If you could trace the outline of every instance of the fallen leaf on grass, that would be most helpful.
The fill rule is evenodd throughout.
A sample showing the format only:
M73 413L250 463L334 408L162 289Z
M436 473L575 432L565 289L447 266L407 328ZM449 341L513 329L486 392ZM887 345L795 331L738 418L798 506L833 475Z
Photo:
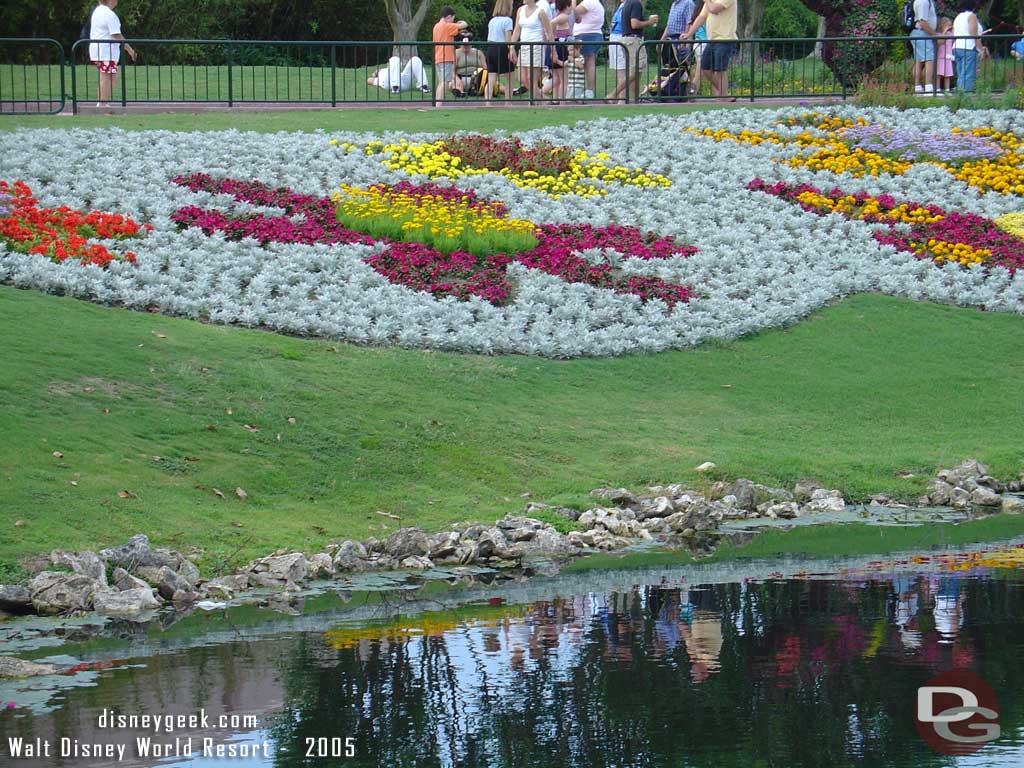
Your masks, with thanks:
M59 458L57 459L63 458L63 453L59 451L53 451L52 455L54 456L52 457Z
M164 334L156 331L152 331L152 335L160 339L165 339L168 337Z
M152 460L155 462L159 462L162 461L162 457L153 455L155 456L152 456Z
M103 408L102 411L103 414L108 414L110 413L110 409L108 408Z
M119 490L117 493L118 497L124 499L137 499L137 495L127 490Z
M225 497L224 493L215 487L211 488L212 493L218 497L223 499Z
M184 461L189 462L195 462L200 461L200 457L188 455L183 457Z
M378 510L374 513L391 519L397 520L401 520L400 516L390 513L383 511Z
M255 433L259 432L259 428L253 425L247 424L243 424L243 428L252 433Z
M78 485L77 481L73 480L71 481L70 482L71 486L75 487L79 486Z
M232 415L233 413L233 409L231 408L226 408L225 411L227 415Z
M216 425L211 424L207 424L204 428L208 431L216 431L217 428Z
M24 520L18 520L14 521L14 526L17 527L24 527L26 524Z
M293 425L297 423L296 418L294 417L288 417L287 422L288 420L288 423Z
M730 384L721 384L720 387L723 388L730 388L733 386Z
M235 494L239 499L244 501L248 498L248 494L240 487L236 487Z
M232 526L238 528L242 528L244 527L242 523L236 521L231 523Z
M276 435L275 437L277 442L281 442L281 433L276 433Z

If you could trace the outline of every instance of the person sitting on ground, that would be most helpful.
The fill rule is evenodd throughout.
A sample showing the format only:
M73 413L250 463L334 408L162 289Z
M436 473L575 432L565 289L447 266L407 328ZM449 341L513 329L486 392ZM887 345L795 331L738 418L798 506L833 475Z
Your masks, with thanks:
M454 47L446 43L454 43L455 36L467 28L468 24L464 20L455 21L455 10L450 5L444 5L440 10L440 18L433 28L432 39L435 44L434 49L434 60L437 71L438 82L435 97L437 101L443 101L446 88L455 88L454 73L454 66L455 56Z
M388 90L393 94L416 89L423 93L430 93L430 89L424 66L421 59L417 56L412 56L403 69L399 56L393 56L389 59L388 66L377 71L367 79L367 84Z
M471 82L479 69L487 73L487 64L486 59L482 51L473 48L471 42L473 37L468 33L464 33L457 39L462 43L456 50L454 63L455 73L455 82L456 86L453 90L454 96L459 97L469 93Z

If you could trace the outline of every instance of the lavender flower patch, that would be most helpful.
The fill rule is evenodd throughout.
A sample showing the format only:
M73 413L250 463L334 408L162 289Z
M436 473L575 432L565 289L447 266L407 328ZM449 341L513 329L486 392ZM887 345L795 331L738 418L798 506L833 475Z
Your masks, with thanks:
M848 127L842 131L843 138L854 149L859 149L912 162L935 161L952 164L984 159L995 159L1003 151L997 144L985 138L965 133L938 134L909 129L888 129L878 125Z

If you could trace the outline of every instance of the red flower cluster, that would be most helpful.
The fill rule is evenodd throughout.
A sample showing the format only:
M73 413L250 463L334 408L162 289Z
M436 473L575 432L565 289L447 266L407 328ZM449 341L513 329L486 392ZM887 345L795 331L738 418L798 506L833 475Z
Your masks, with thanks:
M637 296L642 300L660 299L670 307L693 298L693 288L669 283L657 277L626 276L609 264L591 265L576 253L593 248L616 250L626 258L655 259L692 255L698 249L625 226L564 225L539 227L537 248L511 256L500 252L480 259L462 251L442 253L422 243L390 242L384 251L363 261L391 282L439 297L453 296L463 301L474 295L498 306L511 299L512 286L506 271L510 263L518 262L573 283L581 283ZM171 218L181 226L201 228L207 235L218 231L233 239L252 237L264 244L268 242L323 244L373 242L368 236L342 228L334 218L334 206L329 197L317 198L295 194L286 188L272 189L259 182L217 181L202 173L173 179L175 183L190 189L230 194L241 202L282 207L288 214L284 217L251 216L238 218L192 206L181 208ZM441 195L464 198L493 212L495 203L477 200L472 192L434 185L411 185L404 182L390 189L408 194ZM290 220L295 214L303 218L299 224Z
M520 139L514 137L501 139L476 134L451 136L442 139L444 151L460 158L464 167L499 172L505 168L517 174L533 171L540 176L557 176L569 169L574 151L569 147L556 145L542 141L531 147L525 147Z
M852 200L852 205L861 210L866 204L872 204L879 213L860 216L861 220L885 225L887 230L872 233L879 243L889 245L922 259L934 260L938 263L950 260L946 255L953 251L954 261L958 246L969 248L969 252L988 251L991 255L984 258L983 269L1001 266L1011 273L1024 266L1024 241L1000 228L990 219L971 213L948 212L936 205L897 200L890 195L872 196L863 191L850 195L837 188L824 192L809 184L768 183L760 179L753 179L746 188L782 198L799 205L806 210L823 216L834 211L798 200L805 193L811 193L833 201ZM843 208L840 213L850 219ZM943 254L944 258L936 259L936 254Z
M12 185L0 179L0 198L4 201L0 213L0 240L16 251L41 255L60 263L70 259L78 259L81 263L104 266L119 258L131 262L135 262L135 254L129 251L119 255L96 243L89 244L89 239L122 239L141 236L153 228L149 224L141 225L122 215L97 212L84 213L64 206L57 208L40 208L29 187L23 182L17 181Z

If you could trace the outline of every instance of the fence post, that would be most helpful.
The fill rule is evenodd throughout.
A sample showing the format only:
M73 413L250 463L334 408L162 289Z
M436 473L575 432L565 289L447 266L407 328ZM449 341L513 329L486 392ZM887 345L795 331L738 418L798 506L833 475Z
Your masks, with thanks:
M227 79L228 101L229 108L233 106L233 78L232 74L233 52L233 48L229 45L227 48Z
M77 78L75 60L75 53L78 43L76 42L72 47L68 62L71 69L71 87L72 109L72 114L77 116L78 112L77 85Z
M337 103L336 88L336 46L332 43L330 50L331 82L331 101L332 107L336 107Z
M124 54L125 48L125 42L120 42L120 54L119 58L123 62L122 66L121 85L121 103L122 109L126 109L126 81L127 69Z
M755 100L755 46L751 41L749 44L750 66L750 101L752 104Z

